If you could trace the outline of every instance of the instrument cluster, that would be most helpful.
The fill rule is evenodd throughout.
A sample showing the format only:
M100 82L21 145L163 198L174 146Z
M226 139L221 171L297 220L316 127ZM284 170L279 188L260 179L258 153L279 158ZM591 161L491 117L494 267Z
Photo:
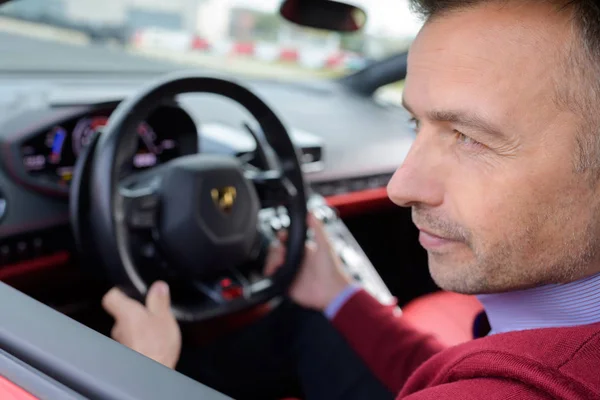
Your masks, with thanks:
M29 175L53 184L67 187L71 180L77 159L84 149L90 142L94 134L101 131L108 122L110 111L105 110L64 121L26 140L21 147L22 160L24 168ZM181 108L166 107L157 109L147 120L139 124L137 128L138 140L137 150L133 156L130 166L132 170L141 170L155 166L186 154L197 152L197 133L195 125ZM182 112L187 118L182 118Z

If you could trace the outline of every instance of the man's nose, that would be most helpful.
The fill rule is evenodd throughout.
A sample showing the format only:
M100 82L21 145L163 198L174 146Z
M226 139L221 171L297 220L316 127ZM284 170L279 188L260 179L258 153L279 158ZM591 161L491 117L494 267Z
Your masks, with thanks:
M425 132L418 133L418 135L402 165L396 171L387 186L388 196L395 204L405 207L410 207L417 204L427 205L433 207L438 206L443 202L445 189L444 183L448 172L447 168L443 166L443 152L441 146L437 145L434 138L426 136Z

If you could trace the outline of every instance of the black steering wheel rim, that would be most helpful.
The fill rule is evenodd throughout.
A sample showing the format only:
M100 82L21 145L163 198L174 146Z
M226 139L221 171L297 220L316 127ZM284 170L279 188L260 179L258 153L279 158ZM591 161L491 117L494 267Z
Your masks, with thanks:
M128 160L132 153L132 144L136 138L135 128L160 103L186 93L209 93L224 96L240 104L255 118L267 143L279 160L282 181L287 189L286 208L291 222L288 229L287 251L284 264L272 278L270 286L256 293L207 308L180 307L174 303L173 310L178 319L184 321L198 321L235 312L267 301L278 295L283 294L292 282L304 255L304 245L306 238L306 222L307 206L305 184L297 151L284 125L268 105L251 91L240 84L227 79L190 73L182 73L167 76L145 87L135 95L122 102L111 115L108 124L96 138L87 156L76 169L71 195L75 209L72 213L72 219L79 219L83 214L88 215L96 254L113 282L127 290L132 296L141 299L145 296L149 283L140 279L130 255L127 234L117 215L124 210L119 208L122 203L119 188L121 166ZM88 193L87 202L79 201L86 189ZM88 175L88 184L83 184L84 175ZM72 221L74 226L81 226L81 221ZM85 206L89 210L81 210Z

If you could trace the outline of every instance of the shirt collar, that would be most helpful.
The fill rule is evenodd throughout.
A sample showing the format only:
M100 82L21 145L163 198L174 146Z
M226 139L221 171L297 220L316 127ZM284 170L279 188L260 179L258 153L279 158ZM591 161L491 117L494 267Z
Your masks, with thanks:
M578 281L565 284L555 284L519 291L496 294L477 295L477 297L484 306L491 329L490 334L532 329L555 327L565 327L589 324L600 322L600 273Z

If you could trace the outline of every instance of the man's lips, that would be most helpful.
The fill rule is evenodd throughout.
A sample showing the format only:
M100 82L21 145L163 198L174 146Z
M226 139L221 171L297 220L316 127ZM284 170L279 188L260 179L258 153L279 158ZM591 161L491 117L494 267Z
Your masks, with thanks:
M457 240L449 238L442 237L421 228L419 228L419 241L422 246L427 250L438 250L443 247L454 244L459 243Z

